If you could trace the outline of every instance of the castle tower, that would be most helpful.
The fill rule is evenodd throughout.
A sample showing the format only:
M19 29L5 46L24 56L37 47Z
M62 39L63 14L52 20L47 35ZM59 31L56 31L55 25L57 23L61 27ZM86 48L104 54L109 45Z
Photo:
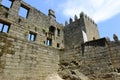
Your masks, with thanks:
M79 19L75 19L75 20L71 22L71 17L70 20L69 24L65 26L64 31L64 36L65 44L66 48L71 48L79 46L83 43L87 41L91 41L92 40L100 38L99 37L99 35L96 23L82 12L80 14L80 18ZM76 15L75 16L76 18Z
M84 24L80 27L82 28L83 27L82 31L83 33L83 37L88 39L85 41L95 40L93 39L98 39L99 38L99 34L98 30L97 25L94 21L82 12L80 15L80 18L83 20L81 20ZM84 36L84 34L85 34L85 35Z

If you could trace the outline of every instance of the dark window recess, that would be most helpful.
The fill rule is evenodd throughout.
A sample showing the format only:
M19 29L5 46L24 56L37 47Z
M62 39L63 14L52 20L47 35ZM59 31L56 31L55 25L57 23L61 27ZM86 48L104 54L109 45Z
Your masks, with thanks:
M19 23L22 21L19 17L18 22Z
M46 45L48 46L52 46L52 39L47 38Z
M55 27L51 26L49 28L49 33L53 35L54 35L55 31Z
M62 39L62 44L64 42Z
M19 16L21 16L25 18L29 17L28 16L29 10L29 8L25 7L27 6L21 5L19 10L19 14L18 12Z
M93 40L95 40L95 37L93 37Z
M35 41L37 34L32 32L29 32L28 36L28 40L31 41Z
M120 68L117 68L117 72L120 73Z
M57 35L60 36L60 29L57 29L56 32Z
M0 32L8 33L10 26L10 25L3 23L0 22Z
M1 4L7 8L11 8L13 3L13 0L2 0Z
M57 42L57 48L61 47L60 46L59 42L58 44Z
M38 30L36 26L35 29L36 32Z
M46 31L45 36L47 36L47 32Z
M8 18L8 13L5 13L5 18Z
M42 42L45 44L45 41Z

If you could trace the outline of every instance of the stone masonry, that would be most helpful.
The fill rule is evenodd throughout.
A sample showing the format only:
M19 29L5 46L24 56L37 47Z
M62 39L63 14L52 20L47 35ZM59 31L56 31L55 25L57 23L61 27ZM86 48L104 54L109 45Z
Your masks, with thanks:
M120 42L117 37L114 33L113 39L114 37L114 41L110 41L109 38L100 38L96 23L90 18L85 14L82 11L80 14L80 18L78 18L75 14L75 17L73 21L70 17L69 23L66 22L65 26L61 24L59 24L56 20L55 12L53 10L49 9L48 11L48 15L46 15L40 11L34 8L28 4L21 0L8 0L9 5L6 5L2 2L5 0L0 0L0 80L120 80ZM24 14L22 13L24 10Z

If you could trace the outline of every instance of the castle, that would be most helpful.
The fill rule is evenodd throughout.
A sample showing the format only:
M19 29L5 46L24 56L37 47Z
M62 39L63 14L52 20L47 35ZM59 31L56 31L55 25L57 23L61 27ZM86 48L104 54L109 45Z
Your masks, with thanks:
M110 41L109 38L100 38L96 23L90 18L85 14L81 11L79 19L76 15L74 19L73 21L70 17L69 23L65 22L65 26L58 23L56 20L55 12L51 9L48 11L48 15L46 15L34 8L28 4L21 0L9 0L7 1L11 4L9 5L5 5L1 2L5 0L0 0L0 80L120 80L120 42L117 37L114 33L114 40L116 41ZM21 12L24 11L24 14Z

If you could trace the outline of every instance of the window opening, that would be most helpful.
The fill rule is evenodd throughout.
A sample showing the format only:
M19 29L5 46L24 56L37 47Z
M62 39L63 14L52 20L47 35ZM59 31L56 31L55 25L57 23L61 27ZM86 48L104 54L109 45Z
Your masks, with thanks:
M5 18L8 18L8 13L5 13Z
M52 39L47 38L46 45L48 46L52 46Z
M45 41L42 42L45 44Z
M4 24L0 22L0 32L8 33L10 25L6 24Z
M60 29L57 29L56 32L57 35L60 36Z
M50 26L49 31L53 36L55 32L55 27L51 26Z
M22 21L19 17L18 22L19 23Z
M21 16L25 18L29 17L28 16L29 10L29 8L28 8L23 5L21 5L19 10L19 14L18 12L19 16Z
M95 37L93 37L93 40L95 40Z
M13 4L12 0L2 0L1 4L7 8L11 8L12 6L12 2Z
M36 37L37 34L32 32L29 32L28 36L28 40L31 41L35 41Z
M58 44L57 42L57 48L61 47L60 46L59 42Z
M117 72L120 73L120 68L117 68Z

